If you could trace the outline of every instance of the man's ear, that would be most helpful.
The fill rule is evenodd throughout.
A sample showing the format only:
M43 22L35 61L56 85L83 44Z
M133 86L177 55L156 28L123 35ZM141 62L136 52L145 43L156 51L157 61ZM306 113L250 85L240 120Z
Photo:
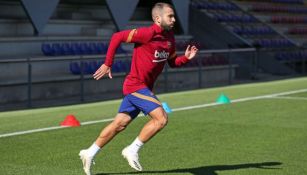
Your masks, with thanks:
M155 18L157 23L161 23L161 18L158 14Z

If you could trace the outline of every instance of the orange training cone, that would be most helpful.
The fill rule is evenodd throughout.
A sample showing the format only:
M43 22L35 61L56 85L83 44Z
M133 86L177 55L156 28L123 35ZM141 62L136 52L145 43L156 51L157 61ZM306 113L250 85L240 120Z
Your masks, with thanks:
M74 115L67 115L64 121L60 123L61 126L72 127L76 127L80 126L80 122L78 121Z

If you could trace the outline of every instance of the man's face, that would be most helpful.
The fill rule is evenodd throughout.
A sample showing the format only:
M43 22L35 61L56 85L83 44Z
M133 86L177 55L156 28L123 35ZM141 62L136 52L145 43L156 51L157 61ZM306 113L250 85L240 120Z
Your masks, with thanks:
M164 7L162 11L161 18L161 27L165 30L170 30L174 27L175 21L175 15L173 9L168 7Z

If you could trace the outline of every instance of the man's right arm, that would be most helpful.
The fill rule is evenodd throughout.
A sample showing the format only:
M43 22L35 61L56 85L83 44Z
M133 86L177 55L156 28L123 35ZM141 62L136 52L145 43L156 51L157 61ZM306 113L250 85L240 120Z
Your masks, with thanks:
M106 56L105 62L104 64L109 67L111 67L113 63L114 56L116 52L116 50L122 42L129 43L147 43L151 38L153 34L153 30L150 28L140 28L138 29L126 30L114 33L111 38Z

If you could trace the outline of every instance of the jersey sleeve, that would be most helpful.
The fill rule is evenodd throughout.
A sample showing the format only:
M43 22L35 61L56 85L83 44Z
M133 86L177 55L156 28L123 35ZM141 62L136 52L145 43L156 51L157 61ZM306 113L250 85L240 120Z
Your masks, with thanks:
M175 47L175 41L172 45L174 46L172 47L170 57L168 58L168 62L169 66L173 68L175 67L179 67L187 63L188 61L189 63L189 59L184 55L180 56L177 55Z
M182 66L188 62L189 62L189 60L185 55L179 56L176 55L176 53L174 53L174 56L169 58L168 61L169 66L173 68Z
M129 43L138 43L142 44L146 43L152 38L154 31L150 27L146 28L145 27L141 28L129 30L126 30L114 33L111 38L106 56L105 63L103 63L107 66L111 67L113 63L115 52L116 54L116 50L122 42Z

